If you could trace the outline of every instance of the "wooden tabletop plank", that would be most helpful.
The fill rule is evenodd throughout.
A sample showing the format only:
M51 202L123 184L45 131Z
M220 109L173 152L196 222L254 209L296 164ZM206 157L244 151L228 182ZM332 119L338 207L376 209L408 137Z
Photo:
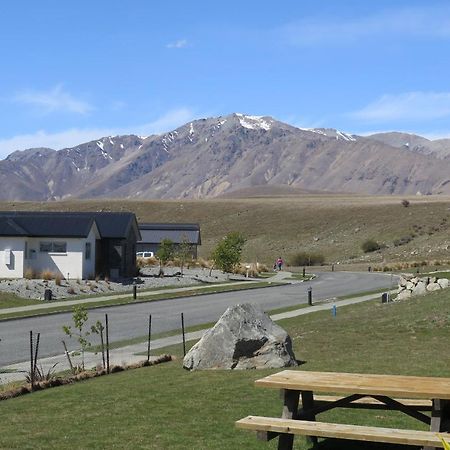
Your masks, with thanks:
M380 395L429 399L437 398L450 400L450 378L391 375L359 374L355 373L321 372L286 370L255 381L256 385L262 387L320 392L327 392Z

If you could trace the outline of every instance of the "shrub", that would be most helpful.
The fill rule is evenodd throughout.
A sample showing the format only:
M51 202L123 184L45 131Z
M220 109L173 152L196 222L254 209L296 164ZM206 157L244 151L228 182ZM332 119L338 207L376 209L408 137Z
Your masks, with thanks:
M257 263L257 271L260 273L265 272L269 272L269 270L268 266L265 266L267 265L261 263Z
M399 246L404 245L412 241L413 237L412 235L407 235L393 241L394 246Z
M306 266L319 265L323 265L325 261L325 257L322 254L316 253L299 252L290 258L290 265L295 266Z
M376 251L380 249L381 247L379 243L374 240L370 239L368 240L366 240L361 246L362 249L364 253L367 253Z
M402 206L406 207L410 206L410 202L406 199L403 199L401 202Z
M240 264L242 251L246 241L246 239L240 232L230 232L220 241L212 253L212 257L215 266L219 268L224 272L230 273Z
M28 268L25 270L24 277L24 278L28 279L32 279L36 278L36 273L33 268Z
M197 263L200 267L205 268L209 268L211 265L211 263L203 258L198 258Z
M55 283L58 287L59 286L61 285L62 277L60 274L57 274L55 277Z
M47 281L55 278L55 274L51 271L48 269L41 271L41 277L43 280L47 280Z
M67 290L68 295L69 294L73 294L71 295L75 294L75 289L73 287L69 287Z

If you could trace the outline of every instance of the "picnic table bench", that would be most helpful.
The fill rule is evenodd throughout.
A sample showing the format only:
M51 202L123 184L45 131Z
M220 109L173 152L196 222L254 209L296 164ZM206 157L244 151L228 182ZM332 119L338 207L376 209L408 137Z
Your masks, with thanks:
M255 381L256 386L280 389L284 404L281 418L249 416L236 422L237 427L256 431L259 439L268 440L278 437L278 450L292 450L294 435L302 435L310 437L312 442L316 443L318 437L345 439L416 446L421 446L426 450L444 447L439 436L450 439L450 378L363 374L286 370ZM428 425L429 431L408 430L373 426L349 425L316 421L316 415L338 407L343 408L380 409L400 411ZM346 396L326 395L316 395L317 392L342 393Z

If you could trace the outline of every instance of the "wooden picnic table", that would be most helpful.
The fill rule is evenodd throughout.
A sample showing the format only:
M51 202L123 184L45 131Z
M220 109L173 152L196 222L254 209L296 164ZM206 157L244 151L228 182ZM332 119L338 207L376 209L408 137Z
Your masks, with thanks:
M316 442L318 436L381 442L402 443L408 445L421 445L427 450L442 448L438 434L450 431L450 378L327 372L319 372L292 370L286 370L255 381L255 385L261 387L281 389L284 404L281 419L275 419L271 425L268 418L259 418L255 416L236 422L241 428L254 429L258 432L259 437L267 441L279 436L278 449L292 449L294 434L312 436L312 442ZM315 422L318 414L338 407L372 409L383 409L400 411L428 425L430 431L403 430L375 427L366 427ZM324 396L317 393L338 393L346 396ZM431 415L424 413L431 410Z

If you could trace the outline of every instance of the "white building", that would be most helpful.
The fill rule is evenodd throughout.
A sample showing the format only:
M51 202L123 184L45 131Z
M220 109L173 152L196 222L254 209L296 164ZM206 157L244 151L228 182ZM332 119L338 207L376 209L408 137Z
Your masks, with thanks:
M131 213L68 213L50 212L46 213L22 212L0 212L0 278L23 278L32 274L37 277L47 271L65 278L85 279L100 274L111 276L128 276L135 271L135 243L140 237L135 216Z

